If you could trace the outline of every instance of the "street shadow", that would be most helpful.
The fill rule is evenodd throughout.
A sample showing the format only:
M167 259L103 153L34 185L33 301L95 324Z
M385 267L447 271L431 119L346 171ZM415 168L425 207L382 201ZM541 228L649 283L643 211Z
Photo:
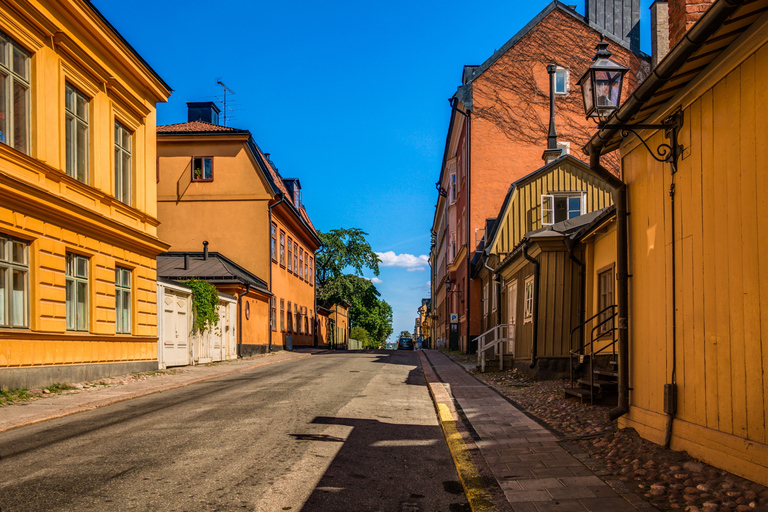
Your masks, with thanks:
M470 508L457 476L456 470L439 425L413 425L385 423L379 421L347 418L318 417L313 420L313 424L342 425L353 427L350 434L301 510L305 512L391 511L414 510L420 511L469 512ZM302 434L291 434L297 439L302 439ZM335 438L318 440L335 442Z

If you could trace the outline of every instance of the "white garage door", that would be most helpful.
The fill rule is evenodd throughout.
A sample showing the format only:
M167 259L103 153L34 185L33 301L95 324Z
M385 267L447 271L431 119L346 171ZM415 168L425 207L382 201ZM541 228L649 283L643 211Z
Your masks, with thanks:
M190 296L180 294L166 287L164 297L163 358L166 366L178 366L190 364L189 329L189 322Z

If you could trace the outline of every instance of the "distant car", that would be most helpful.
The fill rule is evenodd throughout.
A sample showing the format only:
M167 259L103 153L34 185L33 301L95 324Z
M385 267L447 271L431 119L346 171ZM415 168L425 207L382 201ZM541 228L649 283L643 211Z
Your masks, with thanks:
M400 350L414 350L413 340L409 337L400 337L397 344L397 349Z

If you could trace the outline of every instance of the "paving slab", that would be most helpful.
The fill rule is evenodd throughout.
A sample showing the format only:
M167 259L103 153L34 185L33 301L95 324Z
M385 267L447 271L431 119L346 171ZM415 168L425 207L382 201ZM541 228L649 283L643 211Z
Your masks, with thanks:
M502 490L511 509L517 512L544 512L548 511L569 512L627 512L655 509L630 492L620 493L596 475L577 458L558 443L558 436L531 418L494 390L479 381L461 366L439 351L427 350L420 352L423 367L427 365L433 370L424 374L439 382L429 382L430 386L440 386L448 393L472 430L480 438L473 441Z

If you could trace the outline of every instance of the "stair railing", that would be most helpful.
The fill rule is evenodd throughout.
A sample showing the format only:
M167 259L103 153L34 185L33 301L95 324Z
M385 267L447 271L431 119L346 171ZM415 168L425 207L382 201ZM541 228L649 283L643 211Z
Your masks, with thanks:
M590 402L594 405L594 356L610 348L611 348L615 357L617 340L616 335L616 324L613 320L618 314L617 308L618 306L614 304L606 307L571 330L571 340L573 340L574 333L580 330L583 332L583 328L596 319L604 315L606 316L591 329L590 335L588 343L580 343L579 347L575 350L570 350L570 387L574 388L574 357L586 356L585 348L589 347ZM609 336L612 341L610 343L596 351L594 349L594 343L599 340ZM610 326L607 330L601 328L610 322Z
M499 355L499 348L502 343L511 340L511 337L509 336L511 324L500 324L490 329L477 337L478 343L477 356L478 354L478 365L483 373L485 372L486 358L486 351L494 349L494 356ZM504 352L502 347L500 361L500 370L503 370L503 364Z

